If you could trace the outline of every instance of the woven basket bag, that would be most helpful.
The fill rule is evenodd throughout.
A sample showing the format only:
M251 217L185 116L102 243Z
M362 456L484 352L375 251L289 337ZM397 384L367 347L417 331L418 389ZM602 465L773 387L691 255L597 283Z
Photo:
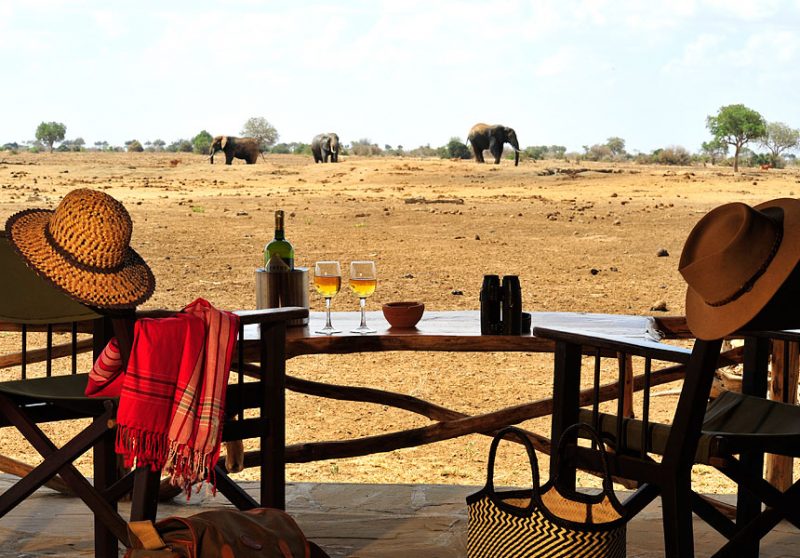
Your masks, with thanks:
M595 431L586 424L576 424L567 429L559 442L555 459L563 452L567 435L578 429L586 430L603 453L605 470L602 493L592 495L576 492L565 492L557 488L556 476L540 487L537 458L532 443L522 430L508 426L496 435L490 447L486 486L479 491L467 497L468 515L467 558L557 557L606 558L624 558L626 554L626 519L621 506L614 493L604 446ZM522 490L495 491L493 482L495 458L499 442L507 436L514 436L524 444L529 457L532 473L532 489Z

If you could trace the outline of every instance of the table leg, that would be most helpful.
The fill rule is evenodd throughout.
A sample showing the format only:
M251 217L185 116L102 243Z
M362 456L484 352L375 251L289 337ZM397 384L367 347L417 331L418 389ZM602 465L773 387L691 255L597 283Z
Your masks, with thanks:
M551 432L551 441L554 449L567 427L578 422L581 358L581 346L560 341L556 343L554 358L553 409ZM562 486L571 488L575 486L576 478L574 467L568 467L562 466L559 475L559 481ZM551 478L555 475L553 459L551 454Z

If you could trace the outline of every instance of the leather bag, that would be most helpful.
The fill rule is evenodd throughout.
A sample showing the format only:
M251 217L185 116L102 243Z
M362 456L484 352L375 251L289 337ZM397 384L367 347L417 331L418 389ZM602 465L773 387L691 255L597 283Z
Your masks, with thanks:
M283 511L271 508L257 508L245 511L224 508L206 511L187 517L169 517L154 523L150 521L131 522L128 527L132 546L125 554L126 558L328 558L327 554L307 539L293 518Z

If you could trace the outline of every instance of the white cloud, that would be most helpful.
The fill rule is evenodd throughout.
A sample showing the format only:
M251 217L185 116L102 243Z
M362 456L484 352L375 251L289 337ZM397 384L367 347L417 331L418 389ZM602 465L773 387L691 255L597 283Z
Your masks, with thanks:
M112 39L116 39L122 36L126 33L127 29L118 13L108 10L98 10L91 13L93 19L96 25L101 31L106 38Z
M734 17L749 22L755 20L761 20L769 18L777 14L785 0L703 0L704 3L722 14Z
M671 60L661 69L666 73L682 73L686 71L693 71L702 68L714 65L721 55L720 49L724 42L721 36L713 34L702 34L693 41L684 47L682 57Z
M554 54L541 61L535 68L534 72L536 76L541 77L553 76L566 73L574 70L573 66L578 61L575 50L570 47L562 47Z

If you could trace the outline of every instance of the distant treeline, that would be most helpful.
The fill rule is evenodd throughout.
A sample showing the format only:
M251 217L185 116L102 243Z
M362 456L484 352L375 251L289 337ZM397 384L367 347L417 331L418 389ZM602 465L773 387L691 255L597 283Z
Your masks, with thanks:
M672 165L710 164L731 165L737 171L738 165L780 168L788 164L797 164L797 156L790 152L800 147L800 130L779 122L768 122L757 112L740 104L721 107L716 115L707 116L706 126L714 138L703 143L699 151L693 153L680 145L669 145L647 153L626 151L626 141L620 137L609 137L604 144L584 145L581 152L568 152L566 147L558 145L544 145L528 146L521 150L520 160L554 160L614 162L633 162ZM95 141L91 147L82 138L66 139L66 125L56 122L42 122L36 129L36 139L21 143L12 142L4 144L0 149L12 152L67 151L185 152L207 155L214 137L205 129L190 139L181 138L168 143L161 139L141 142L137 139L126 141L123 146L112 145L105 141ZM378 144L364 138L340 145L340 154L370 157L388 156L433 157L452 159L468 159L472 157L470 149L460 137L451 137L447 144L436 147L428 145L408 149L401 145ZM305 155L312 156L310 143L296 142L278 142L279 132L263 117L252 117L246 121L240 132L242 136L257 138L264 153ZM751 142L764 148L766 152L758 152L745 146ZM503 155L507 158L514 158L514 151L508 148ZM729 157L730 148L735 152Z

